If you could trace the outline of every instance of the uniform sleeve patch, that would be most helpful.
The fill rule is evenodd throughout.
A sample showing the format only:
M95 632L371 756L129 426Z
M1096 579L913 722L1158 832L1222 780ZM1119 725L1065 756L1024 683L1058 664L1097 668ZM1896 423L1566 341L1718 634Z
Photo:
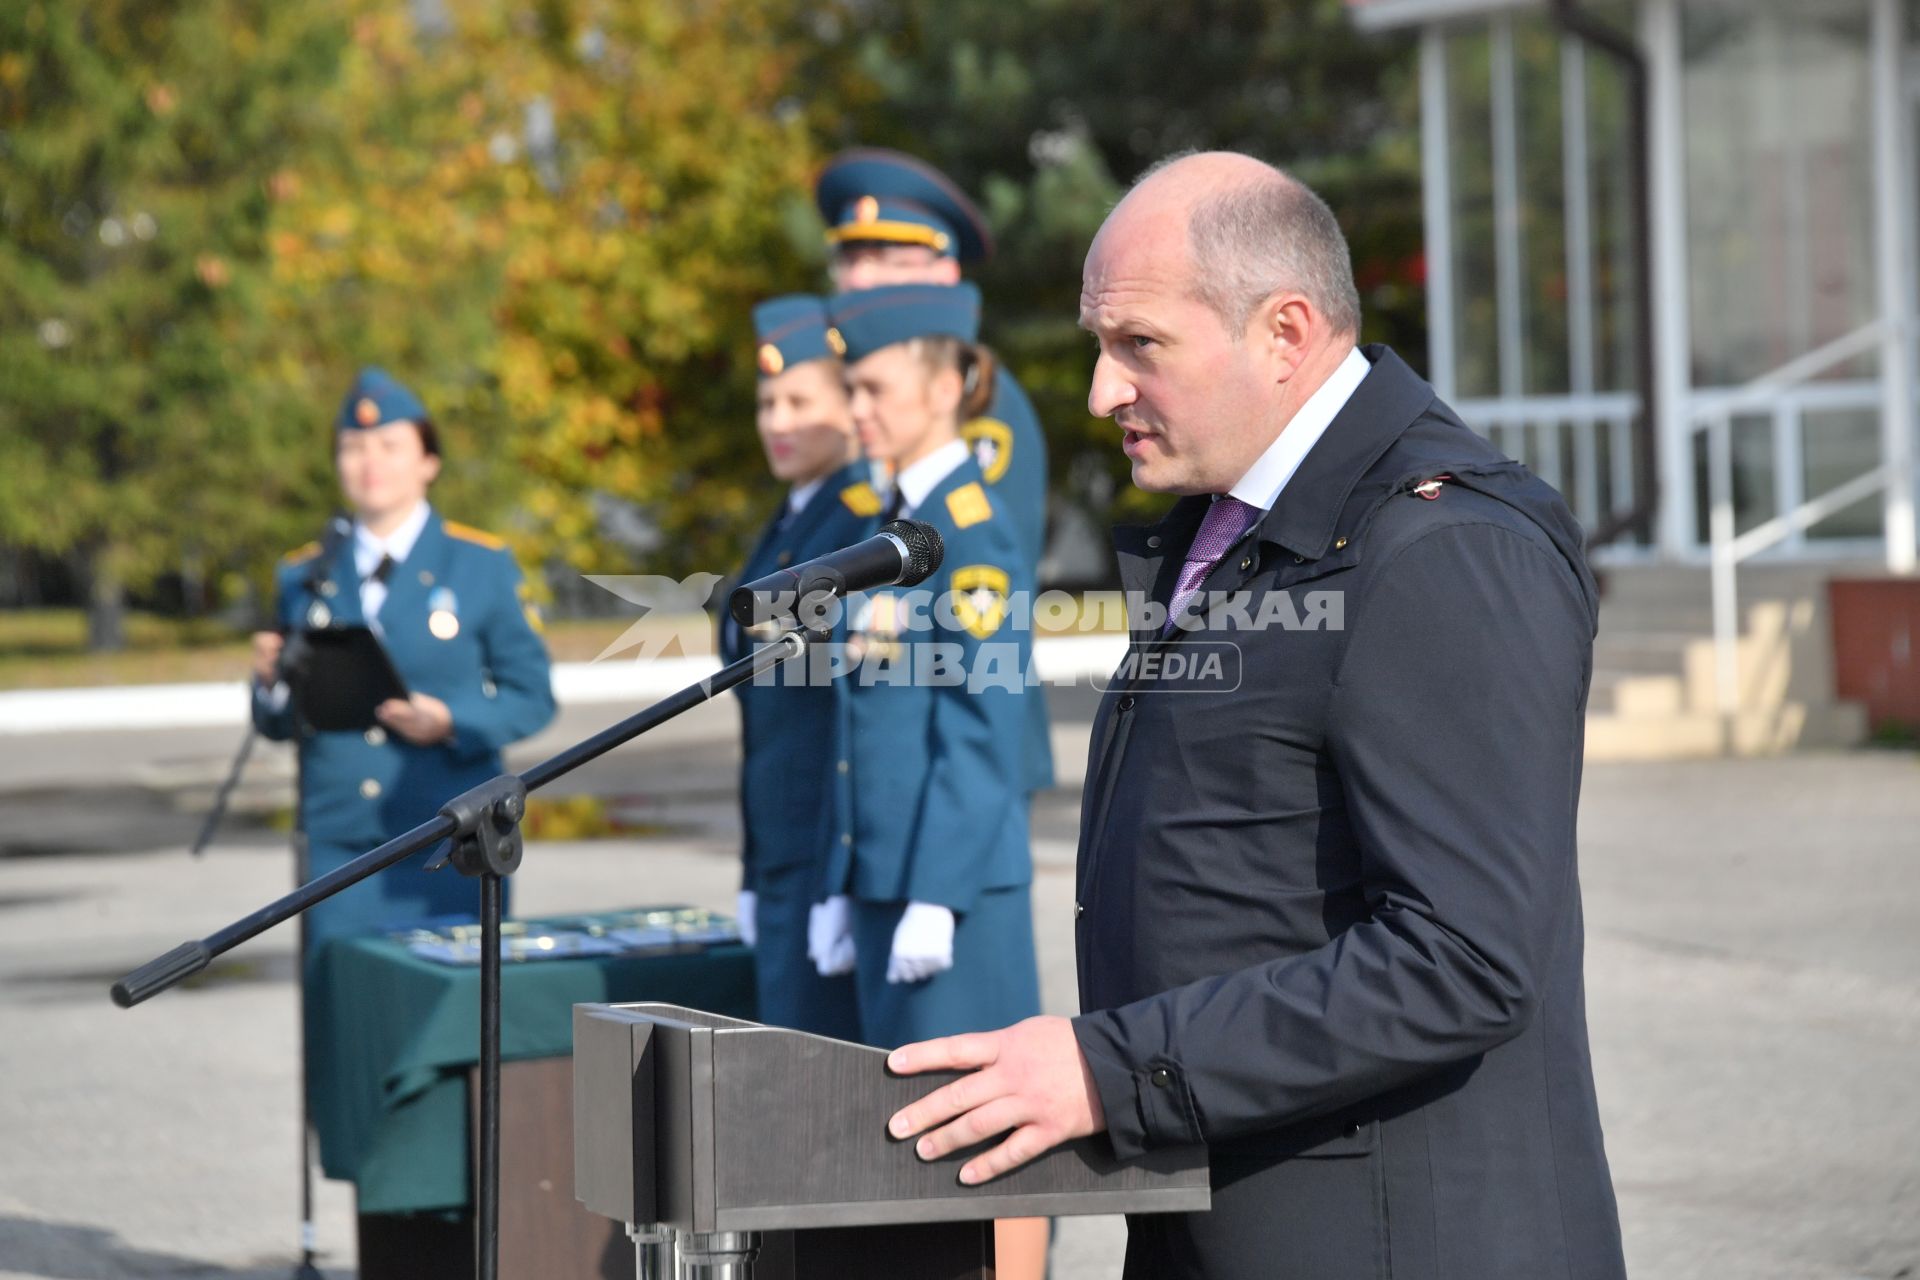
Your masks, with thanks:
M861 517L869 517L877 515L882 509L882 502L876 490L869 483L859 482L845 488L840 492L840 501L854 514Z
M490 550L503 550L507 547L505 541L494 535L467 525L451 521L444 521L443 527L446 534L454 538L479 545Z
M517 585L517 594L527 623L536 635L544 634L544 619L537 605L534 601L532 585L524 579Z
M282 564L297 564L311 559L320 552L322 546L316 541L310 541L286 553L281 560Z
M1014 447L1014 435L1011 427L1003 421L989 417L980 417L969 422L961 429L961 436L968 444L987 484L997 484L1005 475L1011 464Z
M991 504L980 484L971 482L949 494L945 500L949 513L959 528L964 529L991 519L992 511Z
M968 633L983 640L992 636L1004 622L1008 611L1009 575L997 566L981 564L957 568L952 575L950 597L955 618Z

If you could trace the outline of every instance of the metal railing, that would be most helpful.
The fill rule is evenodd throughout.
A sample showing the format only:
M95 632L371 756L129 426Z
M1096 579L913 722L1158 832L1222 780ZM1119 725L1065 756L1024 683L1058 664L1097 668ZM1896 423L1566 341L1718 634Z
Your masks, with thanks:
M1639 397L1629 392L1461 400L1453 406L1462 419L1511 457L1519 460L1562 492L1583 528L1591 530L1614 512L1631 510L1636 499L1633 424L1639 412ZM1601 458L1603 437L1606 457Z
M1688 431L1707 434L1709 502L1708 524L1717 711L1728 717L1739 711L1738 598L1737 569L1741 562L1800 534L1849 507L1886 490L1895 477L1885 457L1873 468L1789 508L1744 533L1737 532L1734 497L1732 433L1735 417L1762 411L1777 414L1780 400L1835 367L1880 349L1887 339L1887 326L1878 320L1815 349L1732 391L1696 394L1689 410ZM1885 411L1877 395L1870 402Z

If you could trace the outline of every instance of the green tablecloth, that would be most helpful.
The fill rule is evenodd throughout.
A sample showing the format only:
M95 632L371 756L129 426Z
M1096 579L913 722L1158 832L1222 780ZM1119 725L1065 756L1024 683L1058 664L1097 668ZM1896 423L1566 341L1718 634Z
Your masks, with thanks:
M325 1175L356 1183L361 1213L461 1210L470 1204L467 1072L478 1062L479 970L425 960L386 938L347 938L331 943L320 959L316 1009L327 1031L311 1055L313 1118ZM502 1052L504 1061L570 1055L572 1006L576 1003L658 1000L732 1016L753 1017L754 985L750 951L731 943L696 953L507 962L502 975Z

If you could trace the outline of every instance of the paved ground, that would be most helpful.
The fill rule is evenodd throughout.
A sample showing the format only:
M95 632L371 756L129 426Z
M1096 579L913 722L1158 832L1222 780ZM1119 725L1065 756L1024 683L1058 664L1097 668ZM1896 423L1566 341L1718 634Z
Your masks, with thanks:
M1920 757L1877 753L1764 762L1602 767L1590 770L1583 818L1591 1021L1605 1118L1634 1276L1644 1280L1846 1280L1920 1275L1920 930ZM117 742L76 736L10 741L0 762L0 1151L0 1277L285 1277L293 1250L295 1069L290 937L269 934L232 954L207 981L126 1013L108 1004L105 986L132 965L237 916L284 890L287 856L270 832L239 825L200 862L180 851L197 824L193 808L234 743L219 733L155 735ZM726 908L735 882L726 714L716 708L577 779L578 785L650 810L662 837L535 847L515 891L528 912L680 899ZM1077 791L1060 791L1036 813L1036 913L1048 1006L1071 1011L1070 869ZM1092 1218L1065 1224L1055 1262L1059 1280L1117 1275L1119 1224ZM349 1192L323 1183L321 1234L330 1278L352 1274ZM1062 699L1062 742L1071 765L1084 704ZM571 716L546 743L613 718L599 709Z

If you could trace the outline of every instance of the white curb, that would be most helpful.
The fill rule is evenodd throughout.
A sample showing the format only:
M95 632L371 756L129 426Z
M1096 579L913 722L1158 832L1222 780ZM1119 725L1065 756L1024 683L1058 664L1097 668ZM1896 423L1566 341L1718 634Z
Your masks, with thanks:
M147 685L0 692L0 737L103 730L239 727L249 714L249 694L245 681L212 683ZM711 674L720 667L712 656L556 664L553 669L554 694L563 706L663 697ZM1041 679L1049 683L1068 683L1111 674L1127 649L1124 635L1102 634L1045 637L1036 644L1036 665Z

